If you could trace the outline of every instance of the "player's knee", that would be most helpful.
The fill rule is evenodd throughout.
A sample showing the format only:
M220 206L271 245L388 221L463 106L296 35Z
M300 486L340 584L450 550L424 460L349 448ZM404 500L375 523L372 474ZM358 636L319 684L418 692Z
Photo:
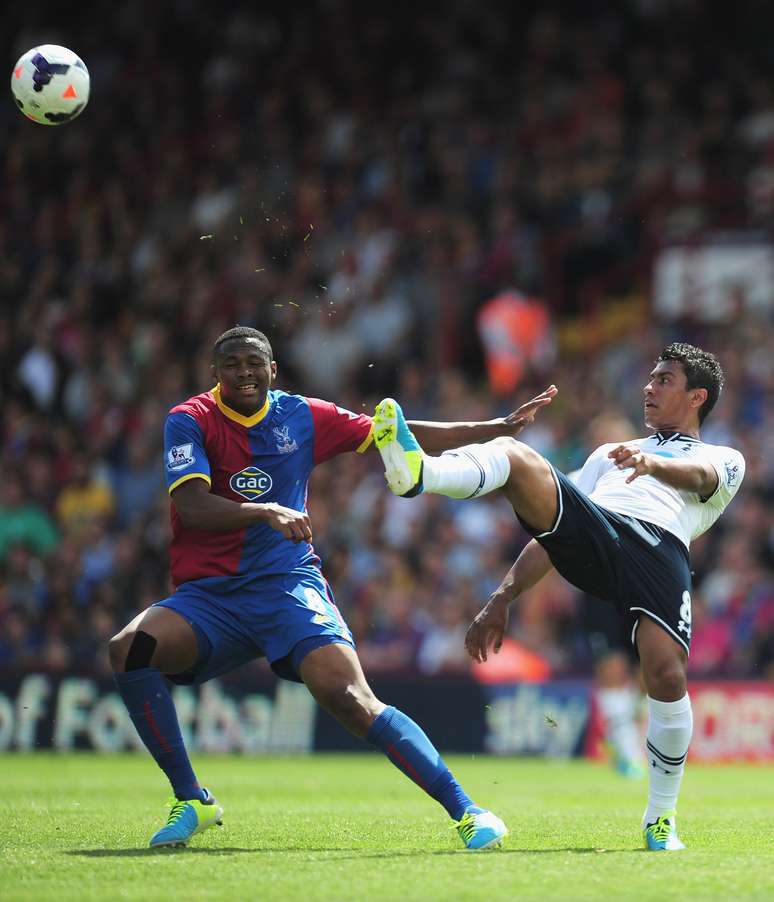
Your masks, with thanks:
M327 688L322 694L322 698L318 693L318 701L347 729L354 734L362 738L366 735L371 724L379 712L380 704L369 688L357 683L349 683L345 685Z
M157 646L157 639L141 629L119 633L110 640L108 648L111 665L114 672L121 672L142 669L150 666Z
M522 481L530 482L530 465L536 453L526 445L511 437L505 436L494 440L506 453L510 465L510 469L508 481L512 484L517 484Z
M651 697L661 701L676 701L683 698L687 690L687 682L685 669L680 661L661 661L653 666L645 668L644 675L648 693Z

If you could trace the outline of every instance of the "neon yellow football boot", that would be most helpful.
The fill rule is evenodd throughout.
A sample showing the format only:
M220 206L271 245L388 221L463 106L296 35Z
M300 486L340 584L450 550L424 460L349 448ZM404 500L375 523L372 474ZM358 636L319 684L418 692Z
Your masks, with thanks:
M675 819L677 813L673 811L659 817L653 822L646 825L644 831L645 848L652 851L678 851L686 848L677 835Z
M385 398L376 406L374 418L374 439L385 466L385 478L391 491L400 497L414 497L422 492L423 451L407 424L400 405L393 398Z

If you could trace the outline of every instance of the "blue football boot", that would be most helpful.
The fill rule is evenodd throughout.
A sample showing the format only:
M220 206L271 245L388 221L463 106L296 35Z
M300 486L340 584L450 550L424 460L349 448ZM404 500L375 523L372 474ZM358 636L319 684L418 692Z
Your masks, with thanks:
M207 794L205 801L195 800L170 800L171 809L165 826L159 829L151 838L149 842L150 847L177 846L185 846L192 836L222 822L223 808L209 792L205 790Z
M507 835L508 829L502 820L490 811L476 808L468 808L458 822L454 825L459 835L469 850L479 850L492 849L501 845L503 838Z

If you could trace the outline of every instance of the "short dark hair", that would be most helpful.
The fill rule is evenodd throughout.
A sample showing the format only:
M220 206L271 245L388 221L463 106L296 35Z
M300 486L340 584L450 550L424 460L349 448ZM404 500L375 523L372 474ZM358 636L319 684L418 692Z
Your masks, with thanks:
M703 388L707 390L707 398L698 411L699 424L702 424L717 402L724 384L724 374L721 366L716 356L695 346L681 342L675 342L662 349L657 361L676 361L682 364L686 377L688 389Z
M235 326L222 334L217 338L213 346L213 358L217 357L221 345L225 342L234 339L256 339L266 346L270 359L274 359L270 343L266 335L262 332L252 327L244 326Z

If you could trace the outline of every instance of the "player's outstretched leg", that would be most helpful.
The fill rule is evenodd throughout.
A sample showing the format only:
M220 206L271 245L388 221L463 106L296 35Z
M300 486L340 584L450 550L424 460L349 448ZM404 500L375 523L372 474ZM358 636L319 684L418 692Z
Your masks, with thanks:
M166 608L153 607L139 616L110 642L110 654L116 686L141 739L169 780L175 795L166 824L151 837L150 846L185 845L192 836L221 821L223 809L208 790L201 787L193 771L182 737L174 705L163 672L176 673L185 671L196 662L198 650L196 637L190 625L176 613ZM162 670L152 664L161 664Z
M435 493L458 499L474 498L504 486L510 474L510 461L503 445L497 441L465 446L434 456L425 455L407 423L400 406L394 399L385 398L376 407L374 419L374 438L385 467L385 477L391 492L402 497L412 497L422 492Z
M300 675L316 700L353 734L366 740L384 753L395 766L446 809L466 847L472 850L492 848L499 845L508 831L501 819L491 812L476 805L454 777L424 731L409 717L394 707L387 707L374 696L366 680L354 649L345 644L329 644L309 652L299 664Z
M371 724L365 738L384 753L396 767L444 807L455 822L455 828L468 849L481 850L499 846L508 831L503 821L492 812L475 805L452 774L430 740L418 724L398 709L390 706L384 708Z

